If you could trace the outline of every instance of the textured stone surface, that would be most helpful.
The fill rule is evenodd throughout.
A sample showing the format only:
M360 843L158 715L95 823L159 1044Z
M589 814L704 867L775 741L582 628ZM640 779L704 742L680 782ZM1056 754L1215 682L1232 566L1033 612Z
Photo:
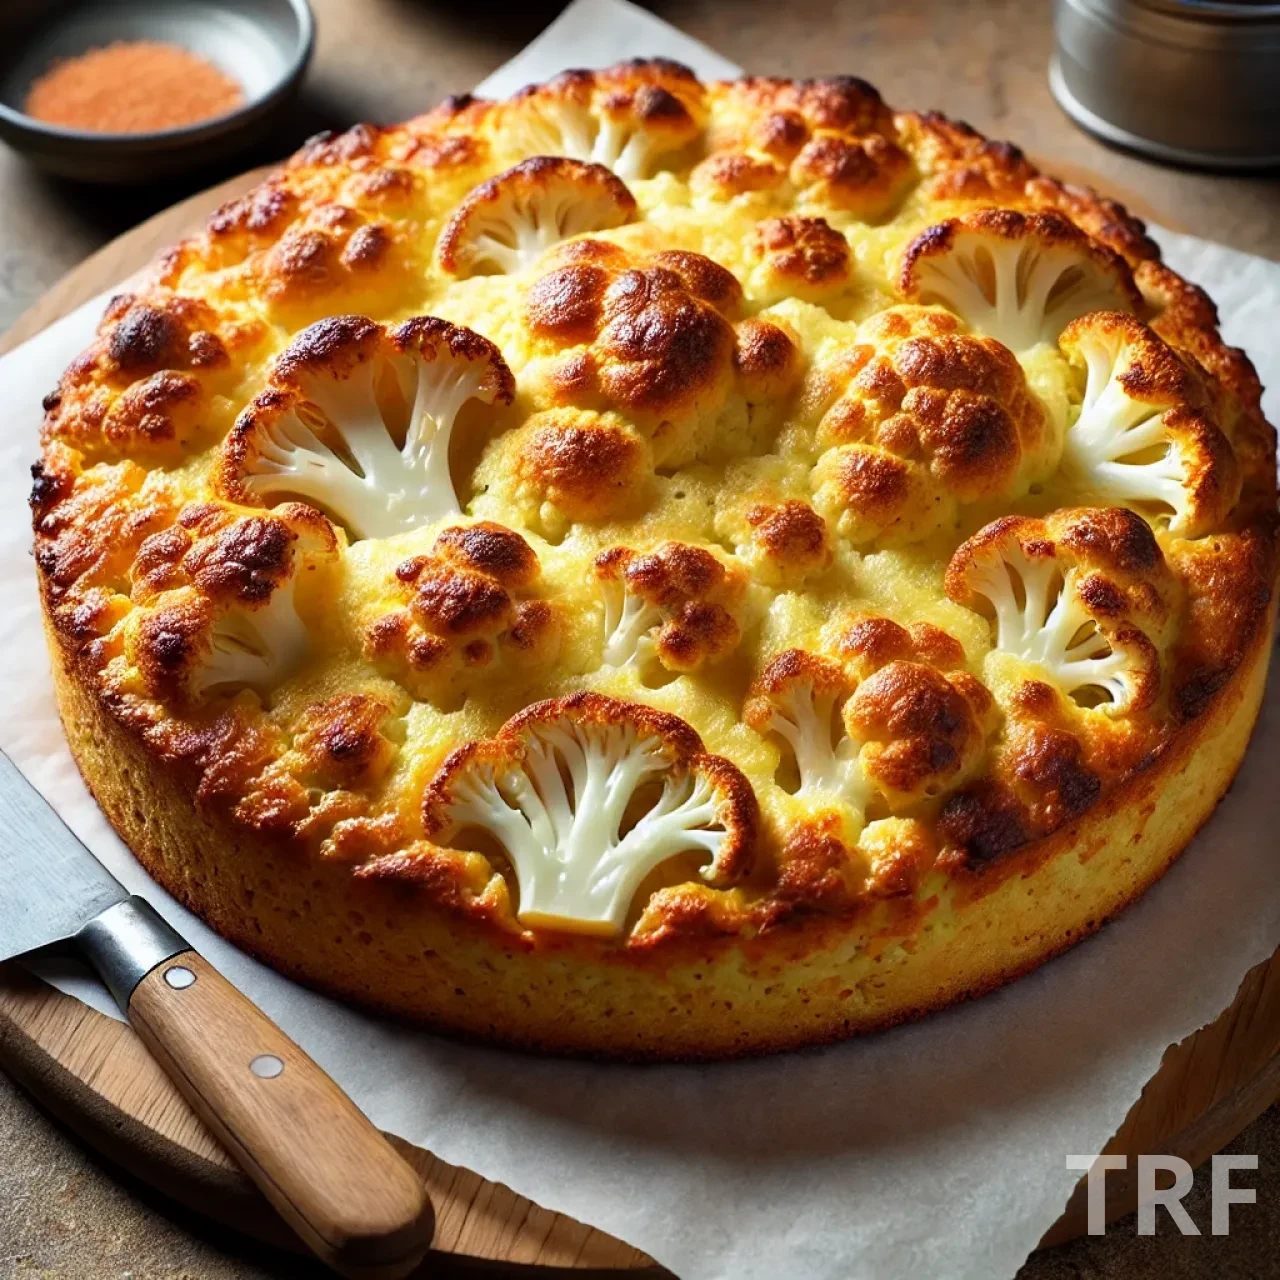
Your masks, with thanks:
M653 5L658 12L754 71L790 75L853 71L873 81L893 104L938 107L994 136L1015 138L1029 152L1079 164L1146 198L1190 231L1280 259L1280 177L1228 178L1165 169L1103 147L1073 127L1051 101L1044 77L1051 39L1048 0L927 0L911 4L882 0L831 5L813 0L693 0ZM271 1253L173 1210L153 1194L122 1182L0 1077L0 1279L258 1280L326 1274L315 1267ZM236 169L283 154L316 129L364 118L392 120L416 113L449 92L462 92L528 41L559 10L556 4L490 5L479 24L465 7L396 0L312 0L320 23L317 55L303 102L260 154L243 158ZM1078 1241L1030 1260L1018 1280L1192 1280L1199 1277L1262 1279L1280 1273L1280 1112L1275 1107L1228 1148L1260 1155L1258 1175L1236 1174L1237 1183L1259 1187L1257 1207L1236 1207L1230 1237L1209 1236L1208 1168L1201 1171L1186 1207L1205 1235L1184 1239L1161 1214L1155 1237L1138 1237L1132 1218L1119 1223L1102 1238ZM87 253L140 219L231 172L204 173L183 186L92 193L41 178L0 147L0 330Z

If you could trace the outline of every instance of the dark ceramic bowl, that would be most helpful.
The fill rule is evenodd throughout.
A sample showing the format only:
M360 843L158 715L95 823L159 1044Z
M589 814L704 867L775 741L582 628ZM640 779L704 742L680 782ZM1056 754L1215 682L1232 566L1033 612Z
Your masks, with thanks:
M297 92L312 51L315 24L306 0L212 0L2 0L0 12L0 137L44 170L68 178L101 183L138 183L164 179L221 162L258 142ZM22 111L31 84L57 59L72 57L113 42L142 39L175 43L205 58L242 85L246 102L233 111L201 123L149 133L98 133L45 124Z

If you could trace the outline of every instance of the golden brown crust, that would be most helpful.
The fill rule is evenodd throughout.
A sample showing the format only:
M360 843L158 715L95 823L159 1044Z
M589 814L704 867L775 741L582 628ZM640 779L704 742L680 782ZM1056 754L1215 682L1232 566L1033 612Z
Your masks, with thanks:
M700 82L674 63L637 61L601 72L571 72L502 104L457 98L404 125L322 137L166 257L136 293L112 301L95 340L50 395L32 494L35 548L64 719L89 783L152 873L227 935L308 982L456 1031L546 1048L645 1057L726 1055L815 1042L894 1022L1016 976L1094 928L1163 871L1221 794L1243 750L1265 676L1275 577L1275 441L1248 358L1221 342L1212 301L1163 265L1140 224L1115 203L1039 174L1020 152L935 115L896 114L861 80ZM506 845L462 835L451 809L466 771L515 780L540 734L566 752L609 727L609 750L655 752L697 835L645 875L620 919L593 935L522 910L526 887ZM655 804L641 787L617 835Z

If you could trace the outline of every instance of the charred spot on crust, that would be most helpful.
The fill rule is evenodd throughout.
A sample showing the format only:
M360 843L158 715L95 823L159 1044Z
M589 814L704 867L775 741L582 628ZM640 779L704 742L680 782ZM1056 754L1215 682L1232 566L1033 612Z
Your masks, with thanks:
M720 368L728 368L733 342L731 329L715 312L696 305L683 286L683 278L670 270L655 269L647 271L628 270L616 279L605 294L599 343L609 360L600 371L600 381L611 399L634 409L660 413L706 385Z
M624 572L630 588L656 604L673 605L694 597L704 596L725 581L725 569L715 557L703 549L680 543L666 543L659 552L627 558ZM611 552L606 552L596 559L599 567L612 561Z
M295 163L300 166L328 167L345 165L373 154L383 130L375 124L360 122L340 133L330 130L325 130L309 138L295 158Z
M73 485L73 479L68 471L57 469L43 459L31 465L32 484L29 499L35 521L38 525L42 518L69 494Z
M382 733L382 725L389 712L388 705L375 698L360 694L340 694L311 705L304 711L294 747L302 756L313 779L331 787L363 785L384 771L396 749Z
M269 180L240 198L228 202L212 213L205 227L211 237L221 238L240 233L261 237L280 232L289 224L296 212L296 198L287 190Z
M210 327L216 324L214 313L204 303L174 295L149 301L135 301L127 296L114 299L104 321L109 327L105 355L116 374L131 379L166 368L182 369L215 367L227 363L229 356L223 341Z
M339 259L344 266L358 270L374 267L384 258L391 242L390 235L386 228L378 224L367 224L356 229L348 239Z
M891 518L909 499L911 492L908 465L901 459L880 451L858 450L845 456L838 466L839 481L846 504L871 518Z
M985 740L985 722L993 703L985 687L964 672L948 675L918 662L893 660L865 677L856 689L848 708L849 721L866 741L861 753L866 771L888 794L909 797L934 794L949 784L979 756Z
M1164 560L1151 528L1140 516L1126 508L1111 507L1081 510L1064 532L1061 539L1063 545L1101 567L1135 573L1150 572L1163 566Z
M898 660L913 659L924 662L943 671L958 669L964 664L964 650L958 641L940 628L928 623L916 623L907 628L884 616L865 613L854 618L839 638L838 651L862 676Z
M856 880L850 851L841 836L838 818L834 815L821 815L815 819L795 824L788 832L779 861L776 885L768 901L766 920L770 926L795 916L816 913L838 914L851 910L857 902Z
M816 137L803 147L792 163L791 170L793 180L800 184L822 184L833 204L853 210L870 210L882 207L898 183L909 172L910 162L906 154L892 142L876 134L866 138L852 140L830 136Z
M729 195L774 190L785 181L786 173L782 166L770 159L737 152L716 152L699 163L690 174L689 182L692 189L698 191L723 192Z
M1007 766L1015 785L1025 792L1039 816L1038 828L1043 833L1052 831L1082 814L1095 803L1101 792L1101 779L1084 764L1084 750L1079 740L1071 733L1042 724L1033 723L1017 728L1005 753Z
M951 796L944 804L938 819L938 832L945 842L954 848L969 865L979 868L1013 852L1032 838L1025 808L1008 788L993 780L984 780Z
M670 271L678 276L688 293L713 307L727 318L735 318L742 304L743 294L741 286L733 273L704 255L684 250L665 250L653 255L652 264L660 270Z
M128 373L145 368L154 368L163 363L175 344L177 337L177 328L168 313L146 305L139 305L130 309L111 332L108 354L117 366Z

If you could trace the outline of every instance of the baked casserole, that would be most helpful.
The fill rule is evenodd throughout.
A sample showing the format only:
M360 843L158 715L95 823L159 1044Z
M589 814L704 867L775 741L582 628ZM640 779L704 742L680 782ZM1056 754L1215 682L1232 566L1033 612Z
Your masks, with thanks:
M1212 301L1165 266L1141 224L1113 202L1040 173L1018 150L937 115L893 111L859 79L700 81L676 63L642 61L562 76L501 102L457 98L404 125L321 137L160 260L142 287L111 302L96 339L50 394L33 495L35 546L60 709L76 759L108 817L155 880L235 943L308 985L439 1029L542 1050L637 1058L710 1057L793 1048L888 1025L996 987L1079 940L1135 899L1170 865L1231 783L1259 708L1272 636L1276 530L1275 440L1249 360L1222 342Z

